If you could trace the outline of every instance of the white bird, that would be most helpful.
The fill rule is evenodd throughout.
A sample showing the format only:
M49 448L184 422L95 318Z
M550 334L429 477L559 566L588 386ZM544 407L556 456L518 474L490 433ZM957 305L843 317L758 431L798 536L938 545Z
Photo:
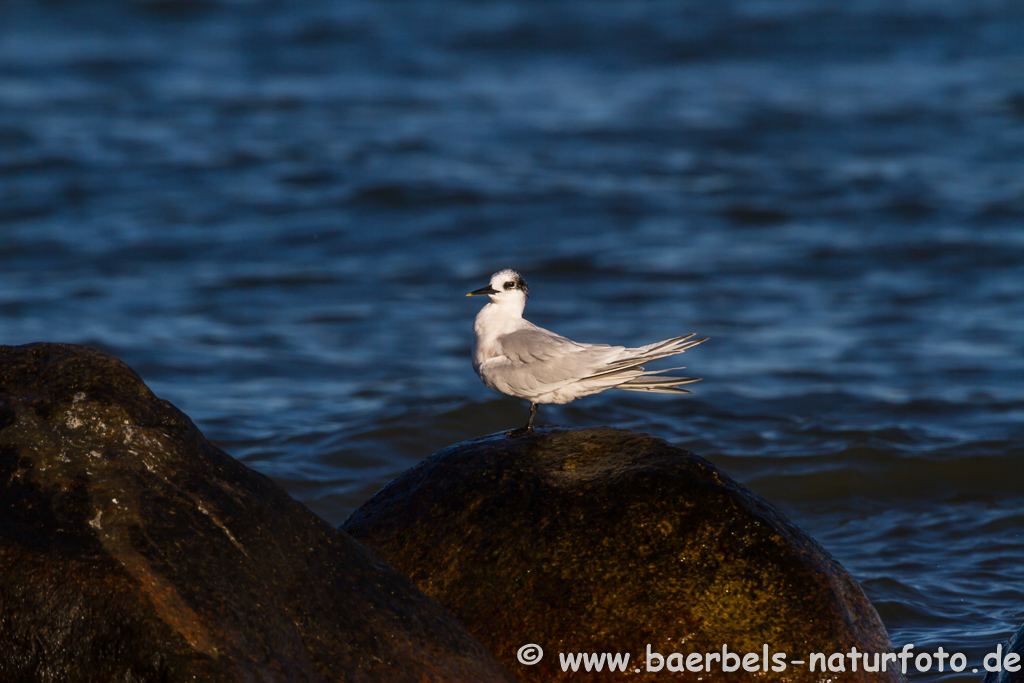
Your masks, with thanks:
M498 392L530 401L530 415L527 425L516 432L531 432L539 403L563 404L610 388L661 393L691 394L678 385L696 382L699 378L665 376L660 373L681 368L645 372L643 364L680 353L708 339L689 341L695 334L677 337L635 348L576 342L535 325L522 317L530 287L517 272L507 269L495 273L486 287L470 292L467 296L488 295L490 300L477 315L474 327L473 367L485 385Z

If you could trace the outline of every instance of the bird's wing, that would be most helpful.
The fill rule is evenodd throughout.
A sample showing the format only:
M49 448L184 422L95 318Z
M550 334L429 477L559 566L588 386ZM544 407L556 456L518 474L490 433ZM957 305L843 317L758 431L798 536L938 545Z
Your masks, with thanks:
M488 373L493 383L503 385L511 391L505 392L522 396L539 395L555 390L593 374L618 355L625 348L606 345L578 343L531 324L497 339L501 353L495 358L486 361L480 368Z
M504 393L530 399L561 390L565 391L566 401L614 387L638 391L687 393L672 386L698 380L690 378L665 377L654 379L648 377L665 371L644 371L643 364L680 353L707 339L691 341L692 335L678 337L636 348L575 342L525 321L524 327L497 338L497 355L481 363L480 373L486 384Z

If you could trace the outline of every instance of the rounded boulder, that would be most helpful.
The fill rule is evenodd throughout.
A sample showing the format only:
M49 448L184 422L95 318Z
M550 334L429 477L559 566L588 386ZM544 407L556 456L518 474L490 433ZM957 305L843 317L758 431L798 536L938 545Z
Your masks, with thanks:
M175 681L343 681L370 683L381 681L511 681L502 666L445 610L364 547L315 516L266 477L251 470L210 443L181 411L155 396L132 370L114 357L83 347L59 344L36 344L0 348L0 629L0 681L106 681L171 683Z
M408 470L354 512L342 527L414 581L419 588L450 610L521 681L547 682L572 679L586 672L587 680L620 680L624 673L641 679L799 681L820 681L831 656L832 669L823 675L849 681L902 681L891 663L885 672L868 672L850 651L880 654L892 651L880 618L856 582L822 547L765 501L703 459L657 438L613 428L580 430L548 429L520 437L491 436L451 446ZM813 653L825 656L810 671Z

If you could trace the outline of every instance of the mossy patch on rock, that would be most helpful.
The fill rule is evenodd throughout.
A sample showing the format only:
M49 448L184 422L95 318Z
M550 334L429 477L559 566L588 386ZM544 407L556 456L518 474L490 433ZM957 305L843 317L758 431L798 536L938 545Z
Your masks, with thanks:
M858 585L829 554L770 505L701 458L653 437L609 428L579 430L549 429L517 438L488 437L455 445L434 455L404 473L348 517L342 527L412 579L426 593L448 608L522 681L549 682L586 674L588 680L619 680L623 673L564 673L557 653L630 653L630 676L689 680L741 680L816 681L835 676L794 664L781 671L679 673L646 671L646 646L663 655L729 651L739 653L786 652L786 661L807 660L810 653L889 652L891 648L882 623ZM902 681L899 672L855 673L848 668L837 681ZM527 643L539 644L547 654L533 667L516 661L518 648Z

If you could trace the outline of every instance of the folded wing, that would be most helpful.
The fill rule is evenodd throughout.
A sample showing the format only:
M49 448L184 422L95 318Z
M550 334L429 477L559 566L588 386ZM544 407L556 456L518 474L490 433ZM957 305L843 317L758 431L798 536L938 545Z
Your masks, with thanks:
M611 388L660 393L690 393L677 385L698 381L697 378L673 377L659 374L668 370L644 371L643 364L680 353L706 340L691 341L693 334L661 341L638 348L578 343L527 322L525 327L498 338L499 354L483 362L480 368L481 376L487 384L498 391L540 402L561 403Z

